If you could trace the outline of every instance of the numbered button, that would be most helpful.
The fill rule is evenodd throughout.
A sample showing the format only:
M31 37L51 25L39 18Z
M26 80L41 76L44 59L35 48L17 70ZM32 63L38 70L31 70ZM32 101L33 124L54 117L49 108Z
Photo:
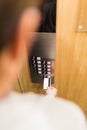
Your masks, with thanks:
M38 71L38 74L42 74L42 72L40 71Z
M37 61L37 64L41 64L41 61Z
M52 67L49 65L47 65L48 70L50 68Z
M37 60L41 60L41 57L37 57Z
M40 64L36 65L39 67L37 68L41 68L41 65Z
M48 72L51 71L51 68L48 68L47 70Z
M46 61L42 61L42 64L45 65L46 63Z
M35 60L35 56L34 57L33 55L32 60Z
M38 71L41 71L43 69L39 68L38 67Z
M46 73L50 75L51 73L52 72L48 72Z
M47 61L47 65L51 65L51 62L49 61Z
M47 68L47 65L45 64L44 63L43 68Z
M33 62L32 60L32 64L36 64L36 63L35 59Z
M47 73L47 71L43 71L43 74L46 75Z

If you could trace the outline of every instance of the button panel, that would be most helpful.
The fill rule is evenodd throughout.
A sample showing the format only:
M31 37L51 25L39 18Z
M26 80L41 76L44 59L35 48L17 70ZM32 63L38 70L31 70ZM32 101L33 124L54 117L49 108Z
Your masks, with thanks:
M32 59L33 72L36 74L43 75L51 75L51 71L52 73L51 68L51 60L43 59L45 58L37 57L33 56Z

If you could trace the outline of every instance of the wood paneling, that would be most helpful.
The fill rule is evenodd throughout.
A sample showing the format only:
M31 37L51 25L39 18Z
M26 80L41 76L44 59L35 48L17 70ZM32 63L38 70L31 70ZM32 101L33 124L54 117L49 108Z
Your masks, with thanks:
M70 74L73 58L73 54L75 45L75 36L76 38L75 32L75 28L77 13L76 15L78 4L78 0L62 0L64 1L58 0L57 5L57 36L56 40L57 39L56 56L56 69L55 78L56 86L57 86L59 91L59 95L63 95L65 98L67 94L68 85L70 76Z
M73 59L71 71L70 76L68 88L67 97L68 98L72 100L73 100L79 104L86 114L87 116L87 34L76 34L75 46L75 50L73 55Z
M44 92L43 88L41 84L33 84L31 81L30 75L29 72L29 67L27 57L24 64L24 65L21 72L18 76L20 84L23 90L23 92L33 92L37 93L44 94ZM17 79L14 87L14 88L16 91L21 92L20 87L19 89L19 85Z
M77 22L77 31L83 32L87 32L87 1L85 0L80 0L79 9L79 14Z
M76 32L77 28L78 17L80 9L79 9L81 4L81 0L58 0L57 5L57 37L56 62L55 84L58 89L58 94L59 96L73 101L77 103L84 111L87 116L87 34L85 33L78 33Z

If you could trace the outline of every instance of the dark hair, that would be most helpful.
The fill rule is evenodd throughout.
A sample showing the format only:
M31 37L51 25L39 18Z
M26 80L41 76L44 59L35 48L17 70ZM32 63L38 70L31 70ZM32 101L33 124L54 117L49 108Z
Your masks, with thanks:
M56 32L56 0L45 0L45 1L42 8L42 23L40 28L40 32L52 32L50 33L55 32Z
M29 7L31 5L36 5L34 6L38 5L37 6L40 4L37 4L43 0L0 0L0 52L2 51L4 47L6 47L10 42L11 44L13 39L14 40L18 23L20 16L22 12L23 10L24 12L24 9Z

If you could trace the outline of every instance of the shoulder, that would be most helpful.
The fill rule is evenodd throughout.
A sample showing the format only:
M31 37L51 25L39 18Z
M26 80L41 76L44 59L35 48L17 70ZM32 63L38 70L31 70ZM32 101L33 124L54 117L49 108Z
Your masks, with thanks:
M84 113L82 111L79 107L79 106L74 103L67 100L65 100L61 98L54 97L41 95L36 94L32 93L21 94L12 92L10 96L11 97L10 99L15 101L16 100L21 103L32 103L37 105L38 106L39 106L45 110L49 109L48 110L48 111L53 110L58 113L59 110L59 112L62 111L62 113L66 113L68 116L68 114L71 115L79 115L84 117ZM49 108L50 106L50 110ZM73 113L75 114L72 114Z
M56 130L59 129L65 130L65 127L68 130L68 129L73 130L73 129L76 130L86 130L86 119L83 112L82 111L77 105L73 103L60 98L58 98L47 96L39 95L31 93L23 94L24 95L20 94L13 93L12 95L13 99L17 100L17 102L15 102L23 106L24 110L28 111L29 109L30 113L29 111L30 115L33 110L33 114L38 116L38 119L47 120L47 122L49 125L53 125L51 127ZM25 112L24 113L25 115Z
M42 104L44 105L41 107L45 108L45 113L48 115L50 123L53 124L54 124L55 128L55 130L62 127L63 130L65 129L63 128L67 128L67 130L69 129L71 130L75 129L73 130L86 130L87 128L87 123L86 118L83 112L80 108L80 107L75 104L75 103L59 98L47 97L45 97Z

